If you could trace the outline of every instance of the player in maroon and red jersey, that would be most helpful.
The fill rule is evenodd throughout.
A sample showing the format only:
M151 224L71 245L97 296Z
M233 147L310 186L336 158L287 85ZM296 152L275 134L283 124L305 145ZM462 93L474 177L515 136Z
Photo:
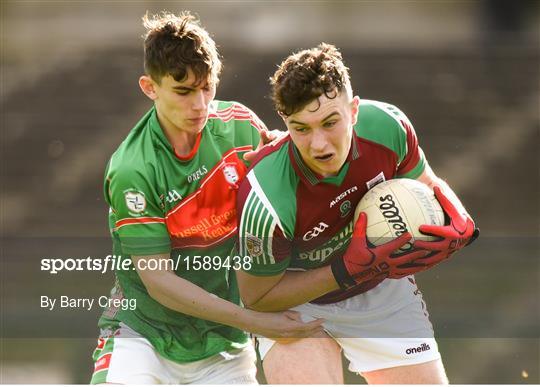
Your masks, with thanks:
M250 255L253 260L251 269L237 272L242 299L248 307L261 311L276 311L291 308L302 313L304 319L324 318L326 333L286 345L264 338L258 341L267 379L271 384L285 383L322 384L343 383L340 350L350 362L349 370L360 373L369 383L448 383L425 306L412 274L428 269L472 241L476 236L474 223L453 192L430 168L418 143L412 124L397 107L384 103L353 97L347 70L336 47L322 44L316 48L296 53L285 60L272 79L274 104L289 130L289 136L264 150L264 155L248 173L238 192L240 255ZM376 248L365 241L366 215L361 214L356 224L353 223L354 210L362 196L375 184L397 177L416 179L433 188L450 222L444 226L422 226L420 231L440 237L434 242L416 241L412 251L397 256L393 252L411 239L409 232Z

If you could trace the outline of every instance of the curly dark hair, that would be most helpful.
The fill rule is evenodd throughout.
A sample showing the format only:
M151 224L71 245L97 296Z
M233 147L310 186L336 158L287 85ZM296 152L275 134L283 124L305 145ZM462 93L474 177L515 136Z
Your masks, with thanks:
M333 45L321 42L317 47L297 52L291 55L282 62L278 69L270 80L272 88L272 99L276 110L285 116L289 116L301 110L312 101L324 94L329 98L335 98L342 92L350 89L350 81L347 67L343 64L341 52Z
M208 33L200 24L198 19L186 11L177 16L171 13L163 12L158 15L149 16L147 12L143 17L143 24L147 31L144 36L144 68L146 73L155 81L159 83L164 76L170 75L178 82L183 81L188 75L188 69L192 70L196 78L196 84L206 80L213 84L217 84L222 65L215 43Z

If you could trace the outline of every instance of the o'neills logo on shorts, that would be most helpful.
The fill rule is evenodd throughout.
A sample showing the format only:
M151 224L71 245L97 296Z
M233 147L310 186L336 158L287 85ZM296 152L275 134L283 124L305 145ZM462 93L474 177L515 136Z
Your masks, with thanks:
M405 350L406 354L410 355L410 354L422 352L427 351L431 349L429 345L426 343L422 343L421 346L413 348L409 348Z

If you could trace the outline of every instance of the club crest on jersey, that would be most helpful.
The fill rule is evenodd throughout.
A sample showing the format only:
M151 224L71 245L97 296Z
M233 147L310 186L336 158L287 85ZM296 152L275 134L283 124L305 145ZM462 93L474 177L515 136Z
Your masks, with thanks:
M341 217L343 218L347 216L350 213L352 206L351 202L349 200L345 200L340 206Z
M146 201L144 193L141 192L134 189L129 189L124 191L126 205L129 211L129 214L133 216L139 216L145 211L146 207Z
M247 232L245 242L247 251L252 258L261 256L263 251L263 240L248 233Z
M238 182L239 178L239 176L238 172L234 163L228 163L226 164L225 164L222 170L225 178L229 184L234 185Z
M378 184L383 182L385 181L385 177L383 172L381 172L378 174L373 178L366 182L367 189L369 190L374 187Z

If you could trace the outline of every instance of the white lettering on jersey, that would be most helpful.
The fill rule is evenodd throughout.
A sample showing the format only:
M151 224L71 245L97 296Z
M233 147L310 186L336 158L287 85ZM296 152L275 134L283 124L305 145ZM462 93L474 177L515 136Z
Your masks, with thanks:
M331 208L348 195L358 190L358 188L357 186L353 186L340 194L334 199L330 202L330 208Z
M331 240L327 242L323 245L310 251L300 252L298 256L299 260L304 260L324 262L329 257L337 251L342 249L346 244L350 238L352 234L353 230L353 222L350 222L340 233L334 236Z
M318 226L316 226L311 230L305 233L303 237L303 241L308 241L319 235L323 232L329 227L326 223L322 222L320 222Z
M168 192L166 197L165 199L168 203L172 204L176 202L177 201L182 199L182 197L177 191L173 189Z
M195 182L204 176L208 171L205 165L202 165L197 171L189 175L187 179L189 183Z

